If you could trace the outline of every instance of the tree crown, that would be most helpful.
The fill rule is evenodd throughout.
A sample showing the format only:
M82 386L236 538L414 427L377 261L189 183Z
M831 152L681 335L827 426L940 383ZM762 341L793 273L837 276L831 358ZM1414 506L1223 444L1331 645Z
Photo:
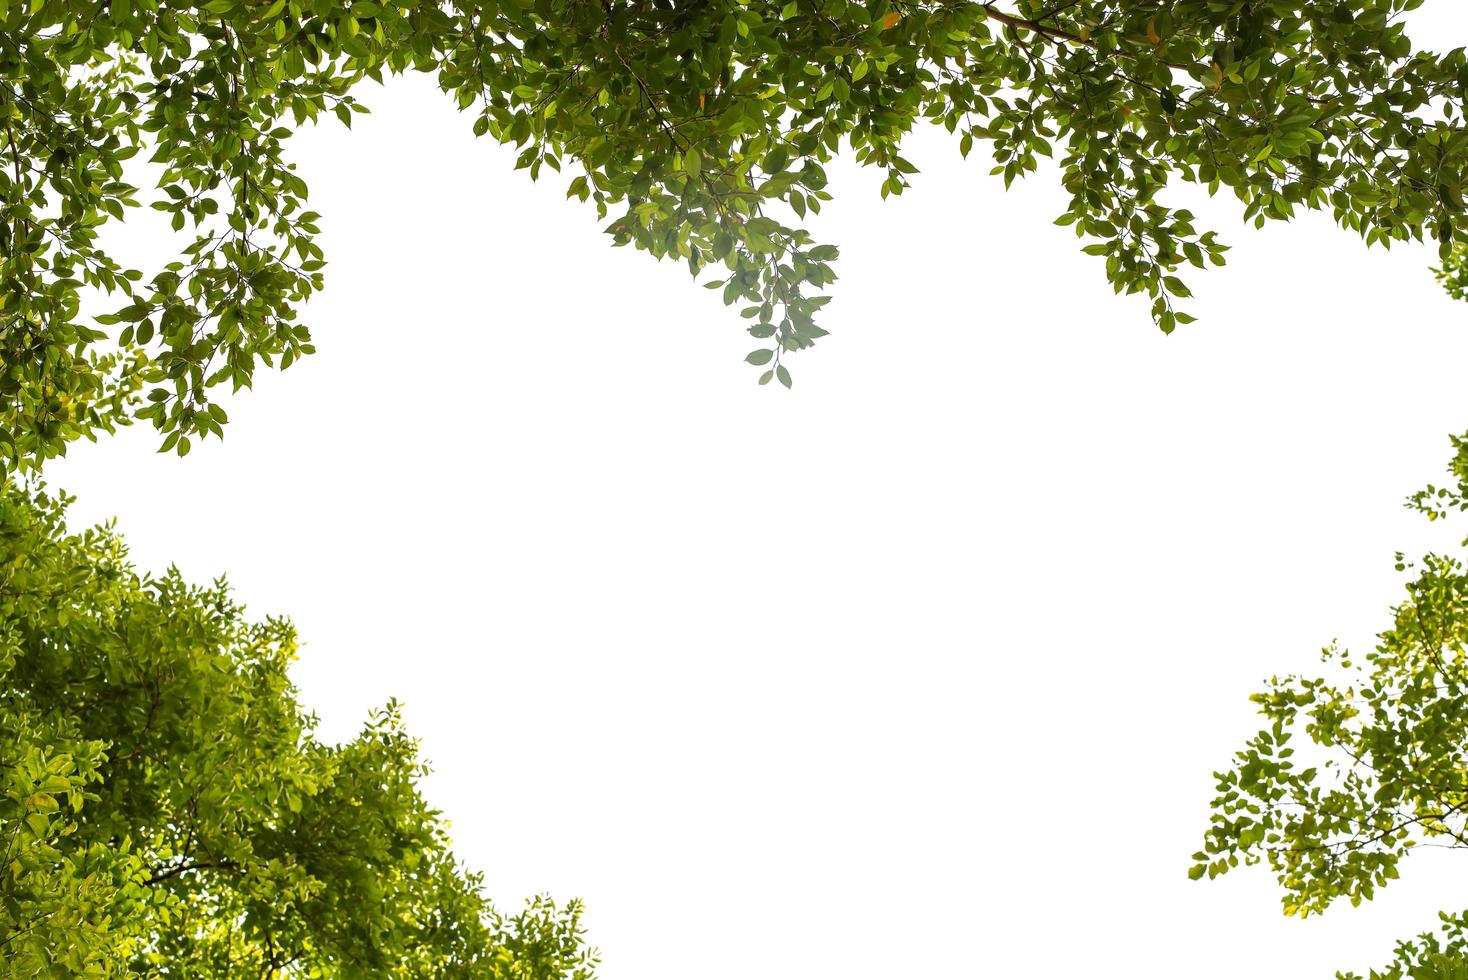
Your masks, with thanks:
M221 581L207 588L192 587L175 572L144 578L131 569L121 540L107 529L67 533L62 499L12 490L0 494L0 897L0 978L64 975L402 977L587 980L594 959L580 939L580 906L537 899L515 916L499 913L483 898L480 876L465 871L450 854L444 823L416 789L425 767L393 704L373 716L357 739L335 746L316 740L286 672L296 650L295 632L284 620L249 621Z
M749 318L761 380L791 383L784 357L826 334L816 321L837 253L798 226L828 198L824 166L841 149L886 172L882 194L901 193L916 168L900 154L901 138L923 119L955 132L961 152L987 142L995 174L1010 183L1052 158L1071 201L1058 221L1073 228L1119 292L1143 293L1164 332L1193 318L1175 304L1190 294L1178 271L1224 261L1225 246L1162 195L1177 180L1235 193L1255 224L1320 208L1370 243L1437 240L1449 288L1462 280L1465 54L1414 52L1402 18L1422 0L1014 0L1012 5L944 0L720 0L716 2L524 0L443 3L310 0L148 0L99 6L72 0L0 1L0 177L4 370L0 434L14 465L56 454L70 441L139 417L157 426L180 454L227 421L212 386L248 386L259 363L286 367L313 348L299 309L323 283L318 221L285 147L302 123L333 114L350 126L357 82L406 71L430 71L481 134L520 147L518 165L535 177L562 171L570 195L593 202L614 241L684 262ZM180 237L179 256L148 271L121 267L103 247L101 229L143 203L163 211ZM157 191L145 195L125 180L127 160L142 153L157 165ZM123 305L96 318L82 315L83 298L97 289L121 293Z
M1341 898L1357 906L1399 875L1400 862L1419 846L1468 847L1468 569L1460 556L1432 553L1415 563L1397 555L1397 569L1415 573L1376 648L1358 657L1334 645L1322 653L1332 676L1294 675L1272 678L1267 688L1253 697L1267 723L1235 756L1233 768L1219 773L1211 823L1189 876L1213 878L1242 864L1268 863L1282 887L1285 913L1303 916L1322 912ZM1443 933L1400 945L1397 961L1373 979L1468 976L1468 916L1443 914ZM1430 485L1408 499L1408 505L1434 521L1468 509L1468 436L1455 437L1451 485Z

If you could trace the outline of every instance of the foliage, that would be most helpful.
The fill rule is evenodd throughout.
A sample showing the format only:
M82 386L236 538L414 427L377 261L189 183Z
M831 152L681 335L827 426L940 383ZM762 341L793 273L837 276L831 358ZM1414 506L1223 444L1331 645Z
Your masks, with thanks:
M1420 846L1468 847L1468 570L1460 557L1431 553L1414 564L1397 555L1398 570L1414 570L1405 601L1393 610L1393 622L1374 650L1358 658L1334 645L1323 652L1332 677L1289 676L1271 679L1267 690L1253 696L1268 724L1236 755L1234 768L1219 774L1210 827L1189 875L1215 877L1241 864L1269 863L1283 889L1286 914L1317 914L1342 897L1357 905L1398 876L1401 859ZM1399 945L1397 963L1372 978L1468 978L1468 917L1444 915L1444 933ZM1468 436L1455 437L1451 486L1429 486L1409 499L1408 505L1434 521L1468 509Z
M122 542L109 530L65 531L63 500L11 490L0 496L0 891L0 976L319 977L504 978L508 980L587 980L593 961L580 940L579 907L537 899L515 917L497 914L481 894L479 876L465 872L450 855L444 824L415 788L425 768L393 705L374 715L358 738L339 746L319 743L286 675L297 644L288 622L247 620L221 581L205 589L187 585L175 571L152 579L132 571Z
M431 72L479 133L516 146L531 176L570 170L568 195L593 202L615 241L686 262L692 273L721 269L710 285L750 318L761 382L791 380L782 356L826 334L815 322L837 252L797 226L827 200L825 165L840 147L886 172L882 194L901 193L916 168L899 154L901 138L921 119L946 126L964 154L982 140L1006 185L1053 156L1071 203L1059 220L1084 239L1118 292L1144 293L1163 331L1193 319L1173 303L1190 295L1179 268L1223 263L1224 245L1160 196L1176 180L1235 193L1255 224L1320 208L1370 243L1438 239L1446 261L1464 241L1464 53L1413 52L1401 18L1422 0L1013 0L1013 5L942 0L715 0L711 2L536 0L247 0L91 2L76 0L0 0L0 249L1 443L22 467L63 451L67 442L142 417L180 454L227 421L210 387L249 385L259 364L288 366L313 348L298 310L323 283L317 216L284 149L297 128L326 114L351 125L356 82L408 71ZM103 246L106 226L143 202L162 211L180 237L179 257L146 271L121 266ZM157 193L142 194L124 166L136 156L156 162ZM83 302L99 290L121 294L112 314L86 316Z
M1468 299L1468 249L1460 245L1456 245L1449 253L1443 256L1443 264L1433 270L1438 280L1453 299L1461 300Z

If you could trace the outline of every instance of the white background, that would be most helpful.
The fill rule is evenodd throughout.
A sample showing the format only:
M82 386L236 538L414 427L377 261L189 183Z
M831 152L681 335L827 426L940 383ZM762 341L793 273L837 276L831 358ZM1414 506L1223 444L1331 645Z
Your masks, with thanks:
M1206 824L1212 777L1256 726L1247 696L1270 672L1313 671L1326 641L1368 646L1401 592L1392 552L1450 546L1464 531L1429 526L1400 507L1405 495L1443 472L1450 433L1468 428L1468 311L1434 286L1428 249L1369 250L1320 215L1254 232L1225 198L1200 207L1235 246L1228 269L1192 275L1200 321L1167 338L1150 327L1144 301L1117 297L1069 231L1050 225L1064 201L1048 173L1006 193L978 151L966 164L941 129L917 133L910 154L924 170L905 197L879 202L877 173L834 167L835 201L813 227L844 250L824 342L793 359L796 389L757 388L741 320L676 266L608 246L590 207L563 200L565 178L532 183L421 77L363 93L374 115L303 134L294 147L324 222L329 288L308 310L320 353L228 403L232 424L185 460L156 455L151 429L80 447L49 478L79 496L73 524L118 516L139 565L205 579L226 571L254 615L289 614L308 641L295 675L327 738L349 738L370 707L398 696L436 769L425 790L452 822L457 849L508 906L536 891L584 897L605 980L1066 976L1321 977L1386 961L1393 941L1432 926L1436 909L1465 907L1460 854L1426 851L1374 903L1305 922L1285 919L1266 869L1193 884L1184 874ZM1442 0L1412 21L1417 39L1442 50L1468 41L1468 17Z

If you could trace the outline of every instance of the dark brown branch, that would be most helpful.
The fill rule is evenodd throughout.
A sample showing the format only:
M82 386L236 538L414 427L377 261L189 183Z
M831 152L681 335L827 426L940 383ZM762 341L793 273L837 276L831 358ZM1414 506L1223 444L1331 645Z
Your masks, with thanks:
M989 19L1017 30L1027 30L1052 40L1081 45L1097 51L1098 46L1091 40L1058 27L1047 25L1035 20L1026 19L997 9L990 3L980 3L979 7ZM1191 73L1197 70L1198 66L1167 62L1161 62L1170 68ZM1118 50L1114 53L1121 57L1135 60L1137 56L1129 52Z
M1081 44L1091 47L1096 46L1087 39L1059 28L1045 25L1033 20L1029 20L997 10L991 3L984 3L980 5L988 18L1012 28L1027 30L1058 40Z
M143 886L151 886L193 871L210 869L237 870L238 865L226 858L217 861L197 862L183 862L169 867L156 873L143 882Z

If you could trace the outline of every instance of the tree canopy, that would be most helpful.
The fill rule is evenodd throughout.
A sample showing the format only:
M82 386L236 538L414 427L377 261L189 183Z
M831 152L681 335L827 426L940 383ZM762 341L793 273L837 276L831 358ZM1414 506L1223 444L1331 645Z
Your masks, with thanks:
M1398 876L1401 860L1419 846L1468 847L1468 569L1461 554L1430 554L1415 563L1397 556L1397 568L1414 574L1375 649L1359 656L1333 645L1322 653L1331 675L1275 677L1254 699L1268 723L1236 756L1233 768L1217 774L1218 792L1203 850L1195 854L1191 877L1214 877L1242 864L1268 863L1283 888L1285 913L1303 916L1322 912L1340 898L1357 905ZM1396 962L1369 975L1375 980L1453 980L1468 976L1468 913L1444 913L1442 930L1399 945ZM1435 520L1468 510L1468 435L1455 438L1450 486L1428 486L1408 500L1409 506ZM1343 980L1360 980L1356 973L1342 973Z
M1435 240L1450 289L1464 281L1465 54L1414 51L1402 16L1422 0L1014 0L1010 3L885 0L603 0L445 0L250 0L87 2L76 0L0 0L0 252L1 441L13 468L63 452L68 441L143 418L180 454L227 422L212 386L248 387L259 365L286 367L313 348L301 306L323 284L319 221L286 148L300 125L333 114L350 126L360 81L410 71L430 72L479 133L520 148L518 164L536 178L559 172L570 195L593 203L614 241L684 262L747 316L761 382L791 383L785 356L826 334L816 321L838 252L799 227L827 199L825 166L839 149L886 171L882 194L902 193L916 168L900 154L901 138L923 119L953 131L963 154L985 143L995 174L1010 183L1051 159L1070 200L1058 222L1071 226L1119 292L1142 293L1164 332L1193 318L1175 304L1191 295L1179 271L1223 262L1225 246L1162 193L1180 180L1236 195L1255 224L1318 208L1370 243ZM161 211L178 235L178 252L145 269L123 267L106 249L105 227L143 204ZM116 293L109 313L88 314L97 293ZM157 186L146 193L129 182L137 171Z
M287 621L249 621L222 583L194 588L173 571L151 578L133 571L120 538L104 528L69 534L64 525L64 500L10 489L0 499L0 979L63 976L491 978L495 980L588 980L593 959L580 938L580 906L537 899L516 915L499 914L483 898L480 876L466 872L451 856L444 824L415 788L424 766L393 705L374 715L357 738L339 746L318 742L286 674L297 641Z

